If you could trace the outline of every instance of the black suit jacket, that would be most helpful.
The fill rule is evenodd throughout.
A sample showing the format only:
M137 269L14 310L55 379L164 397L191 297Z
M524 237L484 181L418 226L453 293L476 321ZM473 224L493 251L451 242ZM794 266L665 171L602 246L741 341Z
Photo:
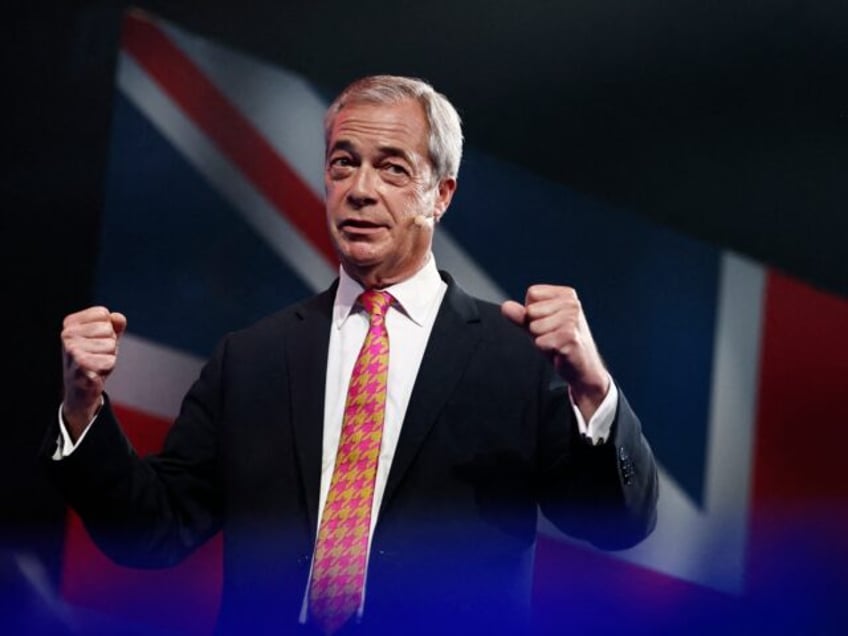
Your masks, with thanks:
M522 330L501 317L498 306L469 297L443 272L448 289L431 334L408 407L374 533L368 572L365 614L360 628L370 633L409 633L414 626L424 633L466 633L470 626L502 633L521 631L528 604L538 509L564 530L606 548L624 548L644 538L654 526L658 483L652 453L622 393L610 441L594 447L580 437L564 384ZM187 395L160 455L139 459L120 430L108 402L79 448L62 462L48 462L49 470L102 549L120 563L145 567L173 565L219 529L223 529L225 561L220 629L237 633L296 632L317 529L326 363L335 287L224 338ZM57 432L54 425L47 438L45 454L53 453Z

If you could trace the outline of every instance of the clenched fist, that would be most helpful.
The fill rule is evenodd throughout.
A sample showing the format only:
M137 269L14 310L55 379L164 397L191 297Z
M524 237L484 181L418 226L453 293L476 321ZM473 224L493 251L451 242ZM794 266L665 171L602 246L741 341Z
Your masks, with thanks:
M126 317L120 313L110 312L107 308L96 306L69 315L64 319L62 333L64 394L63 415L71 437L76 440L96 413L100 405L106 379L115 367L118 351L118 342L127 325Z
M551 358L558 372L569 384L572 398L587 422L603 400L609 387L609 376L599 354L575 290L569 287L540 284L528 287L524 305L514 301L505 301L500 308L504 316L525 328L534 339L535 346Z

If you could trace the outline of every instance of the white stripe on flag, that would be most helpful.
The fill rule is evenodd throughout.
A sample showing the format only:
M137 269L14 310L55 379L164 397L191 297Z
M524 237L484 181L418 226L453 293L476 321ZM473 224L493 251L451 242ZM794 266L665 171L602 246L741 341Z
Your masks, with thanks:
M118 363L107 381L106 389L115 403L142 411L171 421L178 414L181 401L193 382L199 375L203 362L200 358L156 343L128 332L121 337Z
M470 258L453 238L442 227L437 227L434 233L433 244L433 252L439 267L451 273L462 288L469 293L485 300L499 303L509 298L506 294L485 272L477 263ZM523 302L523 298L517 300Z
M262 63L256 59L177 28L165 22L157 22L170 38L258 131L313 192L319 200L323 200L324 186L323 181L324 143L323 119L327 104L301 76L281 68Z

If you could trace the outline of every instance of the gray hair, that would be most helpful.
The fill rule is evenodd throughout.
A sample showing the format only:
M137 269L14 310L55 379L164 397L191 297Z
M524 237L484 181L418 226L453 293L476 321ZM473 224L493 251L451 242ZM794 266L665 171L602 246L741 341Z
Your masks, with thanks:
M446 97L437 91L427 82L417 78L389 75L375 75L361 78L348 85L328 108L324 121L325 131L325 144L329 144L330 135L336 116L345 106L356 103L395 104L410 99L418 101L423 107L429 126L429 157L438 182L447 177L457 178L461 159L463 139L460 116Z

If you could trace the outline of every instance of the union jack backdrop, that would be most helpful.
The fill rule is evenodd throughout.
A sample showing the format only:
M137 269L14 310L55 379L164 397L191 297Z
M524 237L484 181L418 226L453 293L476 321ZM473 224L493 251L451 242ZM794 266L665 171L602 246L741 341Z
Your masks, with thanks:
M435 258L467 291L491 300L522 298L527 285L539 282L569 284L578 289L596 339L612 373L641 418L660 465L661 487L658 528L643 544L624 552L604 553L562 535L540 517L534 600L552 635L567 625L577 633L719 631L748 633L765 627L780 633L835 633L845 596L848 559L848 478L841 469L847 448L848 304L736 253L692 239L603 204L470 147L465 152L454 203L435 233ZM96 301L129 316L118 367L106 386L128 433L141 453L157 450L186 390L219 336L324 288L336 277L338 265L326 232L322 201L323 111L336 90L192 34L150 15L132 12L125 18L117 73L110 153L96 280ZM110 620L198 635L212 632L220 585L220 536L177 567L156 571L129 570L112 564L94 547L78 519L70 512L61 592L68 604Z

